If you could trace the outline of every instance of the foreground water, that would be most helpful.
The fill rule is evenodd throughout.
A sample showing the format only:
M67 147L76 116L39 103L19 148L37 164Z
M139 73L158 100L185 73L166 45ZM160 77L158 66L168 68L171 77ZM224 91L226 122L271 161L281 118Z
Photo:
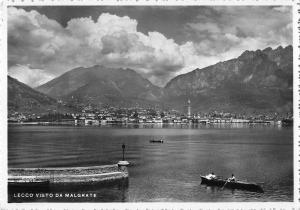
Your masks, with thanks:
M79 201L112 202L213 202L218 201L222 202L251 201L293 201L293 131L291 127L276 127L260 125L248 126L225 125L221 126L171 126L163 127L139 125L123 127L115 126L100 127L44 126L8 126L8 167L62 167L87 166L117 163L122 157L121 145L125 143L126 147L125 159L131 163L129 170L130 175L128 183L98 187L94 186L85 186L74 188L67 188L53 189L57 192L80 193L95 193L97 198L57 199L46 198L34 200L43 202L60 201L66 202ZM233 172L238 179L259 182L263 182L264 193L259 193L237 190L223 189L201 185L200 175L211 172L228 178ZM152 139L159 139L161 136L165 140L163 144L148 143ZM11 194L9 200L15 202ZM16 202L27 201L23 199Z

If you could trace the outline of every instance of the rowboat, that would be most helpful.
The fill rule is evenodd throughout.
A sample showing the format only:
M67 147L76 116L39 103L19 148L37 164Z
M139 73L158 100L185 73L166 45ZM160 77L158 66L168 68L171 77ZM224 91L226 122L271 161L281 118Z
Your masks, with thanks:
M218 179L208 179L204 176L201 176L201 184L205 184L211 186L226 187L224 188L238 189L250 191L256 192L263 193L263 189L259 185L255 183L251 183L242 181L236 181L232 182L225 180L217 178Z
M163 140L150 140L150 143L163 143Z

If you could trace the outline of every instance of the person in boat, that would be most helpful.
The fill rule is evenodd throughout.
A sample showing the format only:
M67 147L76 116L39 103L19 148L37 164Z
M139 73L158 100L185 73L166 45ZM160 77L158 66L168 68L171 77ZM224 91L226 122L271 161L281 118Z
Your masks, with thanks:
M236 180L235 176L234 175L233 173L232 176L233 177L228 178L228 180L226 181L231 182L235 182Z
M216 179L216 174L215 176L214 172L211 173L207 175L206 174L206 178L210 180L215 179Z

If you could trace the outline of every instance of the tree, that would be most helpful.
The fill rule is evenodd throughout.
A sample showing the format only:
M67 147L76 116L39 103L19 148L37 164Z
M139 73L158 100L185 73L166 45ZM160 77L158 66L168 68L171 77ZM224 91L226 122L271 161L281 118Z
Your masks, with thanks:
M152 117L156 117L157 114L155 110L153 109L149 109L148 112L148 114L152 116Z
M133 115L134 118L137 119L138 119L138 112L136 110Z

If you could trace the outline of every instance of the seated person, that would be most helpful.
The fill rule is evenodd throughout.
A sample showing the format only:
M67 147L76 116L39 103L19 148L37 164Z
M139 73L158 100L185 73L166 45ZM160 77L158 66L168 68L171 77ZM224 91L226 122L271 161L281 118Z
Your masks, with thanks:
M228 180L226 181L231 182L235 182L236 180L235 176L234 175L233 173L232 176L233 177L228 178Z
M212 179L216 179L216 174L215 176L214 172L211 173L207 175L206 176L207 179L211 180Z

